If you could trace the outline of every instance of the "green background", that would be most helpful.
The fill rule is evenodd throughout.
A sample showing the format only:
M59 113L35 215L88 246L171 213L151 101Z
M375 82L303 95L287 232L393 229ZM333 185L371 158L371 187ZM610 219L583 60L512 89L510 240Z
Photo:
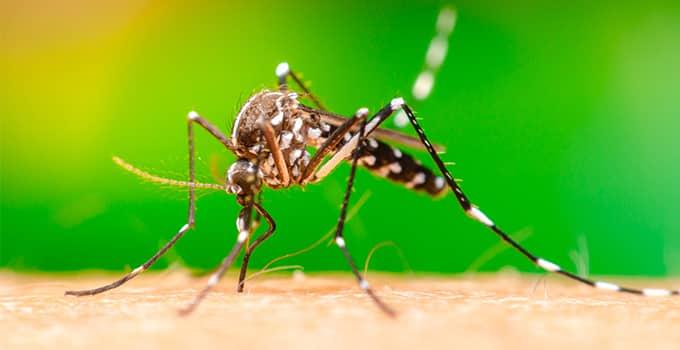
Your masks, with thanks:
M142 263L186 221L186 190L145 183L111 163L114 154L157 174L178 178L186 177L186 112L195 109L226 131L242 103L256 90L275 87L274 67L287 60L332 110L348 115L363 106L376 110L398 94L409 99L411 84L420 70L441 2L376 1L343 6L322 2L119 2L34 2L2 5L2 83L0 88L1 148L1 211L0 266L10 269L52 271L91 269L121 270ZM585 243L589 256L588 268L594 274L667 275L680 274L680 191L676 181L680 173L680 75L680 7L677 3L622 2L611 5L574 2L495 2L456 1L459 15L447 58L430 99L414 105L431 139L448 147L444 160L456 162L453 171L471 198L505 230L525 237L523 243L540 255L575 271L570 254ZM394 240L414 271L464 272L473 264L475 270L495 271L509 264L527 272L537 270L509 249L479 267L473 262L498 241L493 234L464 216L451 195L436 201L360 171L354 201L368 191L370 198L346 228L347 243L360 262L378 242ZM307 188L265 192L265 204L280 225L276 235L256 252L251 266L258 267L277 256L308 246L335 224L349 166L343 166L325 181ZM234 222L239 206L224 193L202 193L198 205L197 229L189 233L157 267L180 261L193 268L212 268L228 252L236 237ZM223 172L234 158L200 130L197 145L201 179L211 181L211 163ZM338 249L324 245L288 261L312 270L348 270ZM373 270L404 271L402 261L394 249L384 249L371 260ZM426 154L415 152L429 165Z

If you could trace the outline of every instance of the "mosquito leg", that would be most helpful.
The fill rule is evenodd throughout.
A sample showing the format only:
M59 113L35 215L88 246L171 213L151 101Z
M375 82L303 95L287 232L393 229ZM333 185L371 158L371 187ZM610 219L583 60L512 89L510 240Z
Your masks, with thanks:
M541 258L534 254L514 240L504 231L500 228L485 214L476 206L472 204L468 197L464 193L461 187L455 182L454 178L443 162L424 132L410 107L404 103L403 99L397 98L392 101L391 106L392 110L402 109L405 113L421 141L436 164L449 187L453 192L462 210L471 218L481 223L487 227L501 239L537 266L549 272L556 273L583 284L600 289L623 292L648 296L661 296L680 295L680 290L673 290L650 288L639 289L620 286L607 282L596 281L581 277L571 272L563 270L560 266L547 260Z
M257 229L261 223L261 219L262 215L258 212L256 211L253 221L250 228L250 233L251 237ZM257 196L256 203L262 203L262 192L259 192Z
M244 284L250 257L256 247L273 234L275 226L274 219L257 203L261 203L261 196L262 192L259 192L259 199L255 204L256 214L253 227L251 225L251 236L254 232L254 228L259 224L260 217L264 216L271 228L261 236L251 245L246 247L246 251L243 258L238 282L237 291L242 292L244 288ZM275 136L275 132L269 121L264 121L262 125L262 131L275 163L279 172L279 179L284 186L288 186L290 179L288 169L288 165L285 160Z
M255 204L254 203L245 206L240 212L236 224L239 233L237 237L237 241L222 262L218 268L211 276L206 285L193 300L193 301L184 308L180 310L180 314L187 315L194 311L196 308L207 295L212 288L217 284L231 265L238 254L249 237L250 233L250 227L252 208Z
M187 223L181 227L177 233L158 251L149 259L144 263L120 279L104 286L88 290L66 291L64 295L82 296L98 294L118 287L142 273L150 267L165 253L190 229L194 228L195 224L195 168L194 140L193 123L197 123L207 130L213 136L219 140L226 147L231 149L231 142L216 128L206 121L195 112L188 113L188 142L189 164L189 191L188 200L189 202Z
M347 159L356 148L359 143L359 134L354 134L349 141L348 141L325 163L319 168L313 176L313 181L318 181L326 176L340 164L343 160ZM365 134L363 138L367 137L377 130L378 126L394 112L393 103L391 103L378 111L367 123L365 127Z
M79 296L95 295L118 287L145 271L151 266L168 250L192 227L188 224L184 224L170 241L168 242L147 261L120 279L109 284L97 288L85 290L66 291L64 295ZM194 220L191 216L188 220Z
M262 220L262 216L260 212L256 211L254 216L253 221L250 225L250 237L252 237L260 226ZM248 268L248 264L244 255L241 265L241 272L239 272L239 283L240 285L245 278ZM262 203L262 192L260 192L257 197L257 203ZM247 250L247 246L251 240L246 241L246 252ZM237 291L242 292L238 290L238 288Z
M336 150L336 147L344 140L347 135L351 135L351 130L361 122L366 116L356 115L348 120L343 124L336 128L333 132L315 153L302 173L299 183L304 184L310 181L314 181L314 174L322 160L330 153Z
M395 312L376 295L362 275L347 248L343 235L343 231L347 213L347 209L353 187L359 155L361 150L361 142L359 142L358 146L354 152L352 158L352 164L341 209L336 228L335 239L336 244L342 252L359 284L360 288L364 290L376 304L380 309L390 316L395 316ZM357 116L362 120L358 136L359 140L363 142L364 134L366 127L366 123L365 119L367 114L367 110L364 107L357 112Z
M286 161L281 149L276 139L276 132L273 127L269 121L263 121L261 126L262 132L264 136L268 147L271 152L273 158L279 174L279 179L281 182L282 186L287 187L290 182L289 166Z
M673 290L650 288L639 289L620 286L608 282L596 281L581 277L571 272L563 270L560 266L547 260L541 258L534 254L514 240L500 228L485 214L476 206L472 204L461 188L455 181L453 176L439 156L434 145L430 142L409 106L405 104L403 98L394 98L389 105L384 107L366 124L365 137L369 136L382 122L399 110L403 110L430 156L435 162L443 177L444 182L453 192L462 210L470 217L486 226L501 239L537 266L547 271L559 274L583 284L600 289L650 296L680 295L680 290ZM359 145L359 135L356 135L339 150L334 155L317 173L316 177L321 178L325 176L331 171Z
M290 68L287 62L282 62L277 66L275 71L278 78L279 90L283 92L287 91L287 78L291 77L302 90L305 94L320 110L325 111L327 110L320 101L308 88L302 81Z
M453 176L439 156L434 145L429 141L411 109L407 106L402 98L394 98L389 105L384 107L366 123L364 135L355 135L338 150L329 161L320 168L315 175L316 179L323 178L334 169L342 161L363 144L358 141L371 135L381 123L400 109L404 111L415 130L421 142L443 175L441 186L447 185L453 192L460 206L467 215L473 219L482 223L509 245L539 267L547 271L559 274L583 284L600 289L650 296L680 295L680 290L673 290L650 288L639 289L620 286L608 282L596 281L581 277L571 272L563 270L560 266L535 255L514 240L498 226L476 206L472 204L461 188L455 181ZM344 245L344 239L339 240L338 245ZM356 158L357 152L352 159Z
M243 261L240 272L238 285L237 289L238 293L243 292L249 259L256 247L273 235L276 228L275 222L269 213L259 204L255 202L254 206L258 214L263 216L268 223L269 229L263 234L256 239L251 245L247 247L243 259Z

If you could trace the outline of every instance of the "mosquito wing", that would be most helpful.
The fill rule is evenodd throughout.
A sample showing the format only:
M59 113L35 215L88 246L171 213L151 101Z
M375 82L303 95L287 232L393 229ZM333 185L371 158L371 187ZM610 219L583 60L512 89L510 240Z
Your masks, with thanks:
M381 128L379 128L374 131L373 135L378 139L385 141L392 141L414 149L422 150L426 150L420 139L397 131ZM321 120L326 123L337 127L345 123L348 119L344 117L326 112L322 113L319 113ZM436 151L440 152L445 150L444 146L441 145L433 144Z

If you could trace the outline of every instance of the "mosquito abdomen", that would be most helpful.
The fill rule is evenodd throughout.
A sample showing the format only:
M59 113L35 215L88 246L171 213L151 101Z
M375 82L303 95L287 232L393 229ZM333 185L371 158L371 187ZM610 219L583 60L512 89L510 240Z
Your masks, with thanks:
M365 140L359 159L359 164L365 167L378 176L384 177L401 184L408 188L434 196L438 196L446 192L447 188L443 177L435 175L433 171L423 165L412 156L398 148L393 147L379 140L369 138Z

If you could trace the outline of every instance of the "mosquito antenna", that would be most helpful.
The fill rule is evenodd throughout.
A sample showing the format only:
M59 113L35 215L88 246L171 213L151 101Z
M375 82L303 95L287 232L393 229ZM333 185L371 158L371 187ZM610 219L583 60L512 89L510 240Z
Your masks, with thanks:
M112 159L116 164L125 170L147 181L154 183L179 187L191 187L191 182L167 178L157 176L136 167L117 156L113 156ZM210 183L193 182L194 188L216 190L224 190L227 188L223 185Z

